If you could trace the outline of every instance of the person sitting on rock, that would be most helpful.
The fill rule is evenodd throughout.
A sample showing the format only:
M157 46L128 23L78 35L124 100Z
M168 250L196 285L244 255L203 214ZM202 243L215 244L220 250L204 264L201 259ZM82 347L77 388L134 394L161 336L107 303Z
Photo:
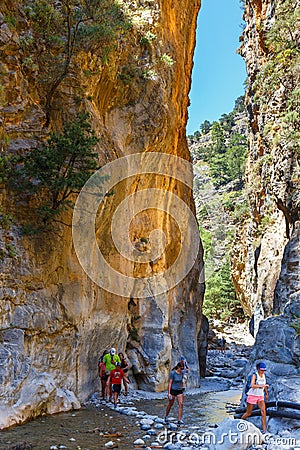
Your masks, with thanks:
M122 380L126 380L124 381L129 384L130 382L121 368L121 364L120 362L116 362L116 368L112 370L109 376L107 383L110 387L111 386L114 397L114 405L115 409L117 407L118 397L120 393L121 389Z
M253 373L251 381L251 387L248 392L246 401L247 403L247 408L245 414L240 418L245 419L251 416L254 405L257 404L261 412L262 420L262 425L263 433L266 433L266 409L264 393L266 397L266 401L268 401L268 389L269 385L266 383L266 379L265 374L266 366L264 362L261 362L256 365L257 372Z

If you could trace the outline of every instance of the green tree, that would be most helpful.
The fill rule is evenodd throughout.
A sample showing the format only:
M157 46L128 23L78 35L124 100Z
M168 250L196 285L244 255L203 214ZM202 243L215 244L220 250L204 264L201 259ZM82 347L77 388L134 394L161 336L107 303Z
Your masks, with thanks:
M235 123L234 120L234 112L232 112L228 114L222 114L222 115L219 121L224 131L230 132Z
M213 123L211 132L212 138L212 149L209 161L210 170L210 174L216 186L220 186L228 181L226 170L226 149L225 136L224 131L220 123L215 121Z
M111 49L119 34L128 30L131 26L119 5L114 0L63 0L59 2L53 2L49 0L34 0L27 3L24 10L32 29L22 33L20 44L23 59L22 64L23 70L30 70L34 67L38 68L38 81L45 93L46 126L49 125L53 102L57 89L70 73L80 52L92 52L97 51L104 59Z
M201 135L202 134L207 134L211 129L211 123L207 120L205 120L200 126Z
M226 320L230 317L240 315L242 314L241 306L236 296L230 273L230 268L229 259L228 256L220 268L212 274L206 282L206 287L203 306L203 313L209 318L215 318L223 320Z
M241 95L243 96L239 96L235 101L234 109L233 112L236 113L242 113L246 111L245 104L245 95Z
M211 132L213 147L213 151L214 155L221 154L225 153L226 150L225 139L224 131L221 124L219 122L215 121L214 121L212 125Z
M246 137L237 133L232 133L226 144L224 131L222 125L215 121L212 128L212 138L213 144L208 162L210 167L210 174L213 180L214 184L218 187L227 183L235 179L242 181L244 177L247 143Z
M22 178L23 182L21 188L32 194L38 194L43 192L42 198L47 199L40 204L38 211L44 223L46 223L52 219L69 205L69 199L72 194L78 193L90 176L98 167L98 155L94 150L98 140L89 122L87 114L79 114L74 121L65 124L62 134L52 133L46 143L39 148L33 149L24 159L24 163L18 174Z
M288 139L290 143L296 145L299 140L300 118L300 103L299 84L300 80L299 63L300 52L299 39L299 6L297 0L285 0L284 2L274 1L275 11L274 20L272 25L265 35L265 42L268 58L266 64L262 66L257 76L257 80L254 84L254 88L256 92L255 99L263 110L267 104L268 105L275 93L280 89L283 102L281 109L281 121L284 132L282 137Z
M247 140L246 136L237 133L233 133L229 140L229 144L226 150L227 164L227 173L229 180L239 179L241 181L243 180L245 172L245 168L247 145Z

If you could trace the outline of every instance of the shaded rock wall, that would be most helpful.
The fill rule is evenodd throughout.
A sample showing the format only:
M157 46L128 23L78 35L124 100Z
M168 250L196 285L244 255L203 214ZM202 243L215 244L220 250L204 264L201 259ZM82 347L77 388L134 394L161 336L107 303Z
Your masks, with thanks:
M297 173L299 165L299 155L297 139L293 136L295 123L289 114L295 87L299 86L299 70L294 71L293 57L299 58L299 28L295 23L292 15L294 11L299 11L300 2L259 0L246 0L245 5L245 16L246 26L244 31L241 52L246 62L249 79L246 98L250 123L250 132L249 155L247 163L247 177L250 214L250 219L244 223L239 225L236 244L233 254L234 280L238 295L246 311L253 315L256 340L245 376L252 371L258 361L264 360L267 365L268 375L267 379L270 384L270 400L298 399L300 298L299 207L298 195L299 189L299 177ZM287 43L295 52L288 60L282 59L282 51ZM271 41L267 41L268 34L275 26L278 30ZM288 33L286 26L286 20L290 20ZM278 36L282 39L281 45L277 45Z
M299 240L299 203L296 197L299 190L299 178L296 174L299 163L299 154L297 148L288 131L292 131L294 124L287 114L294 88L299 82L299 78L289 61L280 61L280 47L267 42L266 35L274 25L288 18L283 9L285 3L280 1L250 0L245 2L244 18L246 23L242 38L242 43L240 51L246 62L248 75L248 84L246 99L250 125L249 154L247 164L247 177L250 219L238 227L236 244L233 254L233 273L235 286L240 300L248 314L254 314L254 328L257 333L260 320L268 317L274 313L283 312L285 305L291 301L299 301L299 291L300 259L297 251ZM289 36L282 24L276 35L282 34L282 47L285 41L291 39L290 46L294 48L297 55L296 43L299 38L296 27ZM293 7L287 6L290 12L299 8L299 2L295 1ZM272 78L277 72L281 74L279 80ZM282 64L287 64L284 72Z
M160 390L165 389L170 368L180 354L185 354L191 367L191 384L199 385L198 338L201 322L202 289L198 282L202 255L201 245L193 268L184 279L157 297L145 288L143 292L135 290L127 297L111 293L94 284L80 266L73 247L71 230L72 212L65 212L62 218L67 225L57 225L55 232L25 237L21 232L21 225L35 220L34 206L36 199L16 195L1 186L2 217L13 216L12 224L1 229L1 249L0 380L0 427L4 428L44 413L53 413L76 407L98 388L97 368L98 358L104 349L114 346L120 351L126 351L132 363L137 387ZM53 95L51 108L46 112L47 100L44 87L40 86L37 67L23 68L25 55L20 44L22 33L31 33L31 27L20 2L7 2L1 15L0 32L1 52L0 56L2 89L0 132L3 150L10 154L22 154L37 146L48 134L47 122L52 131L60 130L62 123L71 119L79 108L89 112L93 126L100 139L98 149L100 165L126 155L151 151L171 154L189 160L185 131L196 22L200 1L160 1L122 3L128 9L132 26L129 34L119 36L106 64L95 51L78 53L71 62L68 74ZM95 227L99 247L113 268L138 278L164 272L177 259L181 241L180 232L187 233L188 229L179 230L175 220L169 216L170 200L162 204L162 210L142 211L132 222L130 232L132 242L143 242L142 238L149 238L152 228L161 228L165 233L167 244L165 253L154 263L137 264L120 257L110 235L110 222L116 206L131 193L153 187L174 193L185 202L194 215L194 207L191 189L191 172L186 173L186 185L177 179L177 168L174 164L171 176L134 176L116 186L113 193L99 210ZM151 31L156 40L151 45L141 46L141 38Z

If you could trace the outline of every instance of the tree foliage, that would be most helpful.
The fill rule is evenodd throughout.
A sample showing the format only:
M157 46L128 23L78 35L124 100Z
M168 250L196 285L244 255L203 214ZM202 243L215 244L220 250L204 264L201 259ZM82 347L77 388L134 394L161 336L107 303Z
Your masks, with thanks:
M236 296L230 273L229 257L226 259L222 265L218 270L213 272L206 282L206 287L203 306L203 313L208 317L217 319L226 320L230 317L243 316L242 308Z
M38 211L44 223L48 222L69 205L70 196L75 193L78 193L90 176L98 167L98 156L94 149L98 140L89 122L87 114L78 114L75 120L65 125L62 133L51 133L48 141L39 148L33 149L28 155L24 157L23 164L18 170L16 176L17 180L22 180L19 186L22 190L30 194L38 194L43 200L39 206Z
M245 166L247 147L247 137L238 133L233 133L226 141L224 135L224 131L220 123L214 122L212 126L212 144L206 147L198 147L196 153L194 155L195 159L200 159L208 163L210 175L216 187L219 187L237 179L241 182L243 182L245 170Z
M276 0L274 20L271 27L265 34L265 43L267 51L267 62L262 67L258 73L256 81L253 86L255 93L255 100L263 112L266 107L273 99L275 95L279 96L282 102L279 122L281 126L276 129L280 131L276 139L280 140L284 139L289 146L299 152L300 128L300 91L299 87L300 79L300 73L299 69L300 63L299 24L300 16L299 3L295 0L288 0L282 1ZM266 132L271 128L268 125Z
M131 26L129 21L116 1L112 0L63 0L59 2L48 0L33 0L25 5L24 10L30 27L21 34L20 44L23 57L22 66L24 70L33 70L37 73L39 85L45 93L46 127L49 123L53 100L57 89L70 73L80 52L95 52L103 58L107 56L120 34L125 33Z
M201 132L195 132L193 138L201 142L201 136L208 134L210 138L205 145L194 146L192 150L192 156L194 161L201 160L208 163L209 167L210 175L216 187L219 187L237 179L242 183L244 178L245 166L247 147L247 137L234 131L233 128L236 124L236 118L239 113L245 113L244 96L240 96L235 102L235 106L233 111L227 114L223 114L219 121L210 122L206 120L200 127Z
M211 125L213 125L209 122L211 121L205 120L200 126L201 135L202 134L207 134L211 129Z

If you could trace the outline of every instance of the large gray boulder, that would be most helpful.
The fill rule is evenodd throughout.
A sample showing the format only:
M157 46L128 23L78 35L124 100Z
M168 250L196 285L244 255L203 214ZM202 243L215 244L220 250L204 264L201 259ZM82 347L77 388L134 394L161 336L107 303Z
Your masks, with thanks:
M207 448L210 450L247 450L253 445L260 445L263 441L262 435L259 429L250 422L244 420L228 418L222 421L216 430L206 434L206 438Z

